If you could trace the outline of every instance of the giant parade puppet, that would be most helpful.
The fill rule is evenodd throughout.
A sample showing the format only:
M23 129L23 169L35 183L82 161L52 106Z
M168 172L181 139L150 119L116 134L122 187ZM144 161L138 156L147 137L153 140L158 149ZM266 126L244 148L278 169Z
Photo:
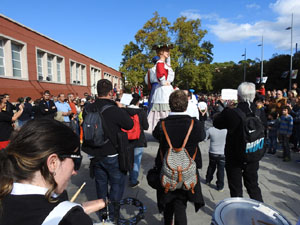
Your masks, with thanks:
M170 94L174 91L173 87L170 83L174 81L175 73L171 67L170 50L174 46L171 44L159 44L161 45L156 45L151 49L155 50L159 59L156 63L155 67L151 71L148 75L149 76L148 81L151 82L152 80L155 85L152 85L151 95L153 94L150 98L149 106L152 108L149 110L148 119L149 127L148 132L152 132L156 125L159 120L163 118L167 117L170 111L169 102L169 98Z

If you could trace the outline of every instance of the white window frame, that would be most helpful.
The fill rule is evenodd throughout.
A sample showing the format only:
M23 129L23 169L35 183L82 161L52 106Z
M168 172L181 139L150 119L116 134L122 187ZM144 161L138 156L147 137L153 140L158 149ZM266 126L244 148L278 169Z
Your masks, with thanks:
M1 60L2 58L2 65L0 65L1 68L3 68L3 74L0 74L0 76L5 76L5 61L4 46L4 40L2 39L0 39L0 44L1 42L0 47L1 52L2 50L3 55L2 56L0 55Z
M4 72L4 76L1 73L0 78L4 78L22 80L27 80L29 79L28 75L28 71L27 50L27 44L21 41L6 35L0 33L0 40L2 40L2 47L4 57L0 57L3 59ZM13 49L13 45L19 46L20 47L20 51L15 51ZM13 53L17 53L16 52L19 54L19 59L17 59L13 58ZM20 76L15 76L14 73L14 69L16 72L16 70L20 72ZM14 66L14 62L15 62L19 63L20 67L19 68L15 67Z
M48 81L52 81L53 79L53 62L54 56L53 56L49 54L47 54L47 76L46 80Z
M40 82L48 82L61 84L65 84L66 82L65 63L65 59L63 56L38 47L36 47L36 52L37 80ZM40 72L40 68L39 70L40 65L39 60L39 55L41 55L41 63L42 75ZM59 72L60 78L59 80L58 76L58 69L57 64L59 60L60 68ZM53 59L49 61L50 57ZM49 68L49 63L51 63L51 65Z
M74 85L87 86L87 75L86 70L87 66L84 64L71 59L70 59L69 63L70 67L70 84Z
M20 46L20 45L13 42L11 44L12 65L13 73L13 77L18 77L18 78L22 77L22 61L21 56L22 46ZM18 50L14 50L13 47L14 46L19 49ZM16 67L15 65L16 63L19 64L19 67ZM18 55L18 58L14 58L14 55ZM17 72L20 74L15 74L15 72Z
M97 95L97 84L98 80L101 80L102 78L102 69L98 67L91 65L90 66L90 81L91 93L95 95L96 93Z
M43 80L43 55L46 53L39 51L37 53L37 68L38 80Z
M57 77L57 82L61 82L62 78L61 75L61 71L63 59L59 57L57 57L56 65Z

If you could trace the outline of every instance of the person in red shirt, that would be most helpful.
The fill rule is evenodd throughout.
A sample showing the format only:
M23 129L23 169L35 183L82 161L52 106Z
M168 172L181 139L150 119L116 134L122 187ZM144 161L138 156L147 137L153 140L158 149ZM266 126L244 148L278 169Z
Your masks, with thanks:
M258 89L257 91L259 94L265 96L265 88L264 84L261 84L260 87L259 91Z
M157 88L156 88L152 98L151 103L153 104L148 116L149 127L148 132L152 132L158 121L163 118L167 117L170 111L169 102L169 96L174 90L171 84L174 80L175 74L171 66L170 54L170 50L174 47L169 44L163 44L159 45L153 46L153 50L156 50L157 56L158 54L159 59L156 63L156 75L158 82Z

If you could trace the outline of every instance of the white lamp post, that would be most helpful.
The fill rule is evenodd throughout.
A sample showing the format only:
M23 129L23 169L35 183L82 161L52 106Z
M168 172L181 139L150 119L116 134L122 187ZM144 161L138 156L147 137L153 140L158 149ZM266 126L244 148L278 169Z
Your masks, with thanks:
M291 22L291 26L286 28L286 30L291 30L291 46L290 61L290 70L289 85L289 90L291 90L291 86L292 74L292 61L293 45L293 13L292 15Z

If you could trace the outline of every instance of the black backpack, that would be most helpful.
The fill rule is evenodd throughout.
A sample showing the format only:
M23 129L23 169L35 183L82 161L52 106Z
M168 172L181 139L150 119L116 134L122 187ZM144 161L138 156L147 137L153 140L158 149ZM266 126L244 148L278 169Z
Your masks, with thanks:
M257 110L253 114L252 110L249 114L244 113L243 111L238 108L235 108L234 111L241 117L243 124L243 143L245 147L244 148L242 153L244 162L256 162L260 160L264 156L265 152L265 139L264 126L257 112L260 112Z
M113 106L114 105L106 105L102 107L100 111L99 111L98 107L96 112L89 112L87 109L87 114L84 119L82 126L83 130L83 139L82 150L87 153L94 156L93 151L93 149L100 148L104 145L109 141L108 137L104 134L104 130L103 126L104 120L102 114L105 110Z

